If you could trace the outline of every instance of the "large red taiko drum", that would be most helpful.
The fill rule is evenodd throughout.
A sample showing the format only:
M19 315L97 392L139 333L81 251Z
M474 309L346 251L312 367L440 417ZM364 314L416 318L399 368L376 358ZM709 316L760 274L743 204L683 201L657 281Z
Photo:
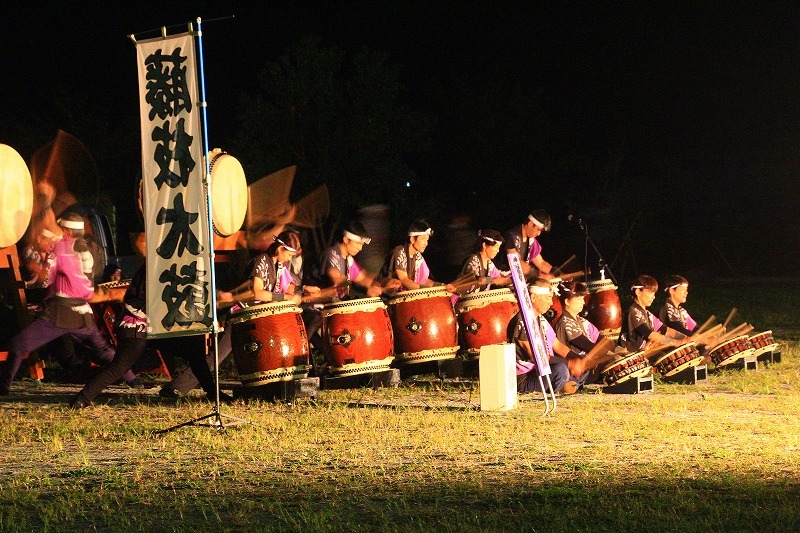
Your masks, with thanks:
M306 378L311 368L309 342L301 316L301 309L290 302L272 302L239 309L232 312L228 320L234 359L243 386L258 386L273 382L285 381Z
M587 319L598 328L600 334L612 340L617 341L621 332L622 320L622 310L617 286L609 279L590 281L586 283L589 293L589 298L586 306L587 312Z
M396 357L399 364L409 364L454 358L459 349L458 342L456 317L450 293L441 287L432 287L400 292L389 301L390 316L394 332Z
M455 308L458 320L458 337L462 355L467 359L474 359L479 357L481 346L506 343L508 339L507 329L511 320L519 311L519 306L514 292L507 288L501 288L469 294L461 297L457 302Z
M386 306L380 298L364 298L334 303L325 305L322 311L322 337L329 373L336 376L353 375L388 370L393 360L394 338L391 324Z

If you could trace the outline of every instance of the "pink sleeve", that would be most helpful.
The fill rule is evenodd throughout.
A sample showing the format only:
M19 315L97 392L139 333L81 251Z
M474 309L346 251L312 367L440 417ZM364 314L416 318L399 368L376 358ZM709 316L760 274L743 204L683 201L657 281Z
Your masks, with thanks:
M351 280L355 280L361 274L362 270L363 269L359 266L357 262L353 261L348 270L349 274L349 279Z
M659 318L652 314L650 315L652 318L654 327L654 331L659 331L663 326L664 325Z
M88 300L93 296L94 292L88 279L82 272L80 259L72 249L74 241L70 239L63 239L56 244L54 251L55 260L51 274L51 293L59 293L68 297Z
M586 321L587 327L588 337L591 341L596 343L599 337L599 330L593 323Z
M289 286L293 284L294 280L291 272L288 267L281 269L281 276L277 283L278 287L278 292L285 294Z

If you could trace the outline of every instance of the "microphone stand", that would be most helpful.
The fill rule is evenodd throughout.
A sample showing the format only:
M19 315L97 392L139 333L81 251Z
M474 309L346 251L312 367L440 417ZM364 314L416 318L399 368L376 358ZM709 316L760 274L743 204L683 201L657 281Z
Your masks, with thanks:
M584 262L585 266L584 271L588 273L588 249L590 245L598 257L598 265L601 271L601 277L604 277L606 271L615 285L619 286L619 285L609 266L598 249L594 242L589 235L588 225L586 223L582 218L578 218L577 221L579 227L584 233L585 242L584 253Z

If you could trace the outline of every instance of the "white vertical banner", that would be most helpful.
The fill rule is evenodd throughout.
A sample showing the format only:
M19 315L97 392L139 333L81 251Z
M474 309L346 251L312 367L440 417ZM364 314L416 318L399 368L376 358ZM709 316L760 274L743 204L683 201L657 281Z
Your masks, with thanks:
M165 337L203 333L213 330L210 305L211 263L206 192L203 184L204 162L194 36L187 34L136 42L140 104L142 159L142 190L146 243L148 337Z

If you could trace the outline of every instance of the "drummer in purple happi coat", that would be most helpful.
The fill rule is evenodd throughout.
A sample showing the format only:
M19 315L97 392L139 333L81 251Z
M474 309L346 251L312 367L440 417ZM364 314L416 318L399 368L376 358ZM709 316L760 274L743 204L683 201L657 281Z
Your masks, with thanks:
M368 297L378 297L386 290L397 290L402 286L397 279L388 279L384 285L377 279L375 275L365 270L355 261L355 257L363 247L371 242L366 230L359 221L351 221L343 232L340 242L336 243L322 255L320 269L320 287L325 288L333 286L340 287L337 295L339 299L346 299L350 288L348 283L354 283L365 288Z
M631 295L633 302L628 310L626 318L623 322L618 344L630 352L641 350L650 345L673 345L683 336L670 328L646 309L653 303L658 287L657 281L649 275L639 275L631 285Z
M667 295L666 301L659 311L659 319L670 328L686 336L691 336L697 328L698 324L681 305L686 302L688 295L688 287L689 283L687 279L678 275L672 275L667 281L665 291Z
M504 236L506 253L516 253L520 258L523 273L528 280L537 278L552 279L553 266L542 257L542 247L537 239L542 233L547 232L551 229L551 218L546 211L538 209L531 212L522 224L507 231Z
M430 270L423 256L433 232L431 227L425 220L416 220L410 226L408 232L408 242L394 248L384 264L380 277L384 279L388 278L399 280L403 290L414 290L427 287L444 286L449 292L455 292L455 288L451 285L446 285L440 282L436 282L430 278Z
M467 257L463 264L459 277L472 273L478 281L463 293L467 294L496 287L498 288L510 285L511 279L508 272L503 272L499 270L493 261L501 249L503 238L499 231L491 229L478 231L479 243L479 250Z
M300 294L295 294L296 281L294 278L288 265L294 256L300 253L300 243L298 235L294 231L287 230L282 232L277 236L273 237L273 241L264 253L257 257L251 275L252 289L256 303L261 303L285 301L300 305L301 299Z

